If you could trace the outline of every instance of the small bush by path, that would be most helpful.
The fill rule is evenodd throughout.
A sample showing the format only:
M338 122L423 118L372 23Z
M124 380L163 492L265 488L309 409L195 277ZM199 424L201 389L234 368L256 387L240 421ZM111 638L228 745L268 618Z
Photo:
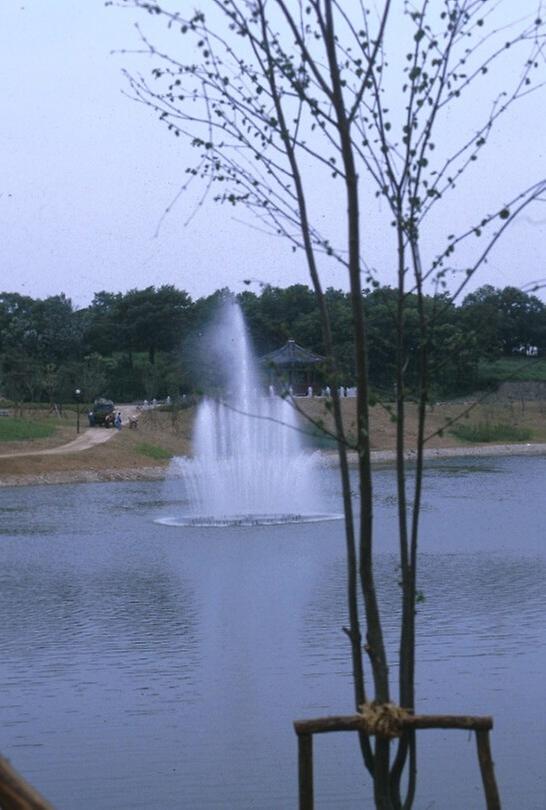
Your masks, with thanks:
M450 431L457 439L472 443L493 443L516 442L528 441L532 436L532 431L527 428L501 422L492 423L490 422L481 422L474 424L457 424Z

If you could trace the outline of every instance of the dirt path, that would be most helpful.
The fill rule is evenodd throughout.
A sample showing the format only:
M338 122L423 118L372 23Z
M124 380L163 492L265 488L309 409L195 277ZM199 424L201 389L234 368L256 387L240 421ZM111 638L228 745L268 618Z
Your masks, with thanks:
M67 443L53 448L38 450L17 451L8 453L0 454L0 459L9 458L48 455L59 455L77 453L107 442L115 436L118 431L113 428L109 429L101 428L89 428L79 435L73 440ZM121 411L122 423L125 427L128 424L130 416L136 416L138 413L136 407L129 405L116 406L116 411Z

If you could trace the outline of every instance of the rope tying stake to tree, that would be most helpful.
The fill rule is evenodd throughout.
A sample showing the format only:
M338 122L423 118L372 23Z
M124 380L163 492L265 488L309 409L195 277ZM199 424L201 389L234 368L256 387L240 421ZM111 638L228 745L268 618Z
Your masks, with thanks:
M359 705L359 713L365 721L365 729L368 734L377 735L390 739L398 737L402 734L405 719L411 715L407 710L393 703L380 703L374 701Z

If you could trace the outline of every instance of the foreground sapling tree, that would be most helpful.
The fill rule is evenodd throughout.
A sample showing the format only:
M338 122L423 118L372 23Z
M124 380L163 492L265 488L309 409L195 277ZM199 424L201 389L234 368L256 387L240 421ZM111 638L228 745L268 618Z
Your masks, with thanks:
M153 109L175 137L188 139L198 152L197 162L188 168L188 184L197 179L218 203L246 208L263 229L288 241L305 258L320 311L342 481L346 531L348 620L355 707L390 704L395 693L404 712L415 712L415 629L419 526L428 404L435 330L447 303L463 291L519 214L531 204L543 200L546 184L542 177L485 210L476 210L456 194L487 147L493 131L526 96L542 88L545 25L540 14L511 26L498 17L500 5L486 0L452 0L373 4L318 0L291 3L286 0L210 0L195 11L181 1L179 11L167 10L153 1L129 0L121 5L137 7L163 20L177 38L169 48L160 48L139 28L144 50L154 59L150 77L127 75L135 98ZM397 686L392 682L375 582L372 467L369 410L374 401L369 387L367 326L362 293L364 286L379 286L369 258L376 240L382 239L390 270L396 268L395 296L387 301L396 331L396 359L390 408L397 425L396 473L397 477L401 614ZM363 729L359 734L363 758L373 781L375 807L387 810L413 807L416 788L416 726L401 724L395 750L388 734L377 733L374 746ZM321 270L334 262L350 290L357 391L355 441L348 441L337 392L340 380ZM408 350L405 336L409 296L417 299L419 372L411 390L407 384ZM404 413L408 396L418 401L419 424L413 475L408 479ZM354 510L349 477L348 448L356 451L358 509ZM469 123L462 106L477 98L477 112ZM437 293L432 309L425 301L432 291ZM448 220L460 223L460 230L445 227ZM324 229L317 224L332 220L336 225Z

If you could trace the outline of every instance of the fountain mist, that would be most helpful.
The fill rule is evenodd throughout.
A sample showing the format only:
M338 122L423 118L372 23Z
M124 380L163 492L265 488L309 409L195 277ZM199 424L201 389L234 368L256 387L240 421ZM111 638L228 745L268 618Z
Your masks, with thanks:
M326 519L334 516L320 513L320 474L317 455L304 452L297 426L297 415L293 406L279 396L264 396L241 310L238 305L230 301L223 305L213 333L214 353L221 363L220 374L223 378L223 393L218 399L205 398L199 406L194 430L193 459L176 458L173 463L184 479L189 506L188 514L181 518L167 518L160 522L178 525L244 525Z

